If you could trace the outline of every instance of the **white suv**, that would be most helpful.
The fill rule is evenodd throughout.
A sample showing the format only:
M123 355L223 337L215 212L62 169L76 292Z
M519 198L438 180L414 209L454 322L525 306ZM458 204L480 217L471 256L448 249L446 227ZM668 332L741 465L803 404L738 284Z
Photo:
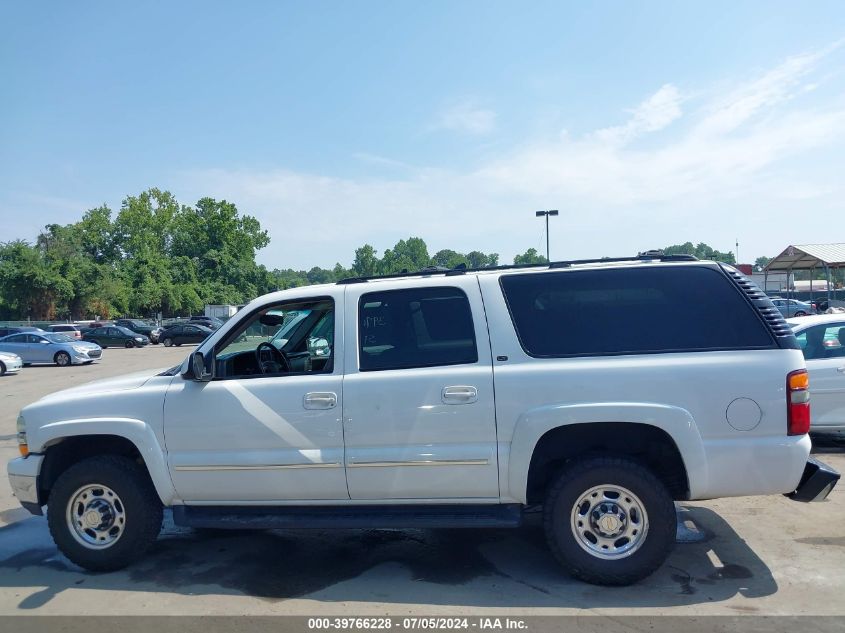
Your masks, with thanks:
M434 270L285 290L256 299L212 335L178 368L93 383L49 396L23 409L17 430L23 456L9 463L11 483L22 504L36 514L47 504L49 526L57 545L74 562L93 571L119 568L140 557L159 532L163 507L171 507L176 524L198 527L459 527L470 528L519 526L525 507L542 505L550 549L570 573L589 582L627 585L659 568L674 544L676 529L674 500L785 493L804 500L825 498L839 475L809 457L809 395L804 360L793 333L768 298L729 266L651 252L641 257L469 270Z

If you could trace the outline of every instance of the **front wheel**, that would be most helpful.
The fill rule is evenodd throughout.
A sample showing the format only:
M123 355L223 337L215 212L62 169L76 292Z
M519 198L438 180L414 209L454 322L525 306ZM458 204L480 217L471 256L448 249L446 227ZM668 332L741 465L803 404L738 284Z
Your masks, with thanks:
M126 340L124 345L126 349L132 348L135 346L134 342L130 340Z
M60 475L50 493L48 505L48 524L55 543L64 555L77 565L92 571L109 571L122 568L141 557L157 537L161 527L163 512L161 503L147 474L139 464L125 457L108 455L86 459L72 466Z
M6 367L4 363L0 362L0 377L4 376L6 372Z
M549 489L544 507L544 524L547 540L554 555L571 575L587 582L602 585L628 585L647 577L662 565L674 546L676 535L676 517L674 503L663 483L642 465L630 459L609 457L594 457L574 461L565 467Z
M55 364L61 367L71 366L71 359L70 355L66 352L60 351L54 356L54 360Z

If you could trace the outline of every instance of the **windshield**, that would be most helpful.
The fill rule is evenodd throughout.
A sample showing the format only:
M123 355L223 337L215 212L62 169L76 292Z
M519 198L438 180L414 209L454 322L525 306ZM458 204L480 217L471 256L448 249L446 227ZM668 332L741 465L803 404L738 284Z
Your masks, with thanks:
M296 327L300 323L312 312L309 308L304 310L292 311L285 313L281 311L270 311L271 314L278 314L284 316L284 323L270 340L276 347L280 349L286 344L290 334Z
M54 343L60 343L75 342L77 340L65 334L57 333L48 334L43 337Z

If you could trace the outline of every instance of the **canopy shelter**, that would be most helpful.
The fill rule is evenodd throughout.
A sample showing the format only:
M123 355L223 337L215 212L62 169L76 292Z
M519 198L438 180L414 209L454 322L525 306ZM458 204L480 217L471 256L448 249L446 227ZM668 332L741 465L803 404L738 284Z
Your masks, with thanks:
M845 267L845 243L834 243L832 244L818 244L790 245L781 253L767 264L764 269L766 276L771 272L785 272L790 275L797 270L815 271L818 267L826 272L828 303L831 299L831 269ZM812 280L815 275L811 271L811 293L812 291Z

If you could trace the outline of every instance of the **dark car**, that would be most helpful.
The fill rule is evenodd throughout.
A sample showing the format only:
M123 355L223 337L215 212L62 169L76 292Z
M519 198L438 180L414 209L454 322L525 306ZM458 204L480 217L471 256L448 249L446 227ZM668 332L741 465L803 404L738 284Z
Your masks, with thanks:
M8 336L8 335L20 333L33 332L33 333L44 332L41 328L29 326L17 326L15 327L0 327L0 337Z
M118 319L114 321L116 326L124 327L139 334L147 336L152 344L157 344L159 341L159 335L162 329L159 327L139 319Z
M104 348L111 346L117 346L129 348L145 346L150 342L149 338L144 335L134 332L127 328L119 326L105 326L92 329L83 333L83 340L94 342Z
M196 344L200 343L213 333L212 329L198 323L177 324L166 328L160 335L160 341L167 347L174 345L178 346L184 343L191 343Z
M216 330L223 325L223 322L219 319L215 317L196 315L198 316L191 316L188 321L193 324L197 324L202 325L212 330Z

